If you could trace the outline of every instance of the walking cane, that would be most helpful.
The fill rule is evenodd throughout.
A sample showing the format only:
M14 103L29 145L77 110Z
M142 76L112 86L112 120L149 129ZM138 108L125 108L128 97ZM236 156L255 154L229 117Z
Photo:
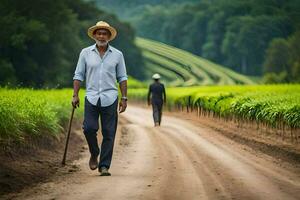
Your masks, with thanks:
M64 153L62 163L62 165L65 165L65 163L67 151L69 140L71 129L72 122L74 113L75 107L73 107L71 115L69 122L68 131L66 142Z

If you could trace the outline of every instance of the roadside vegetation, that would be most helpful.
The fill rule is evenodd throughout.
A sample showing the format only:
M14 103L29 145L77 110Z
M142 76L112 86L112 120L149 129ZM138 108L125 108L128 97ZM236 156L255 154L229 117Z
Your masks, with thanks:
M297 133L299 132L300 124L300 84L282 84L280 85L252 85L242 86L238 85L232 86L206 86L184 87L179 87L167 88L167 107L169 110L178 111L196 112L198 116L210 116L227 120L232 120L242 125L244 123L254 123L256 128L259 129L260 127L277 129L283 131L279 134L288 134L294 141L299 140ZM139 89L130 89L129 94L130 98L146 101L147 89L145 88L141 88Z

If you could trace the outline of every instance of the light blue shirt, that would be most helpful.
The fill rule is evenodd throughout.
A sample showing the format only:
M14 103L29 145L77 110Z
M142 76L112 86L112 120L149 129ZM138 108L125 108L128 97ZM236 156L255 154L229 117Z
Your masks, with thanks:
M116 82L120 83L121 82L127 80L127 76L124 58L122 52L113 47L109 45L107 50L102 58L101 58L96 46L96 44L83 49L80 53L76 69L74 75L73 80L77 80L82 81L86 80L86 96L88 100L91 104L96 105L99 98L100 98L102 108L103 107L108 106L114 103L118 96L118 90Z

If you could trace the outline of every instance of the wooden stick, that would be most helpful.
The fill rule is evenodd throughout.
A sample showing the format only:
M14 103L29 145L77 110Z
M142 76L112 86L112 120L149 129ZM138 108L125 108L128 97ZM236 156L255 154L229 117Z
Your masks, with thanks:
M62 165L65 165L66 158L68 146L69 140L71 129L72 122L74 113L75 107L73 107L72 110L71 116L69 121L68 132L66 142L64 153L62 163Z

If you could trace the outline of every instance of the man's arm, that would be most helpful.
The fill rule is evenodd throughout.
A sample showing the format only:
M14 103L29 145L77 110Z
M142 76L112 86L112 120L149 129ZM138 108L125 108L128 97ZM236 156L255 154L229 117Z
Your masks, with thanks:
M147 98L148 105L150 105L150 101L151 91L151 86L149 86Z
M75 79L73 82L73 97L72 104L74 108L80 107L79 106L80 102L79 95L80 85L81 81Z
M82 50L81 53L80 53L76 68L73 79L73 93L72 106L75 108L79 107L79 95L80 83L84 80L85 76L86 67L85 64L84 53Z
M121 113L125 111L127 107L127 80L125 80L121 82L120 81L119 85L122 97L121 98L119 105L119 113Z
M119 113L121 113L125 111L127 106L127 74L126 69L125 62L123 54L121 54L120 57L117 67L116 74L117 80L119 84L120 89L122 96L119 105Z
M164 98L163 101L164 99L164 104L166 104L166 93L164 85L163 86L163 92Z

